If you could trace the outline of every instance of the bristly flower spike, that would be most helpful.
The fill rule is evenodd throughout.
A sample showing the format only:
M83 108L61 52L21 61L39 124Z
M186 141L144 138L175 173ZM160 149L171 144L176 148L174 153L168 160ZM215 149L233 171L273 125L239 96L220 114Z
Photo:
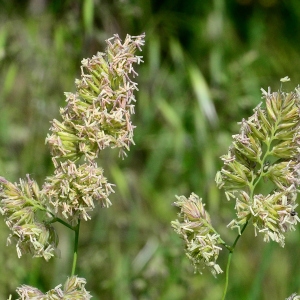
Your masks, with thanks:
M223 156L224 165L221 171L216 176L217 185L225 190L227 197L236 201L237 218L230 222L229 227L239 229L251 220L255 228L255 234L262 233L265 241L274 240L284 247L285 231L295 230L295 226L300 220L295 212L297 205L296 201L300 179L300 146L300 96L298 92L285 93L281 91L271 93L270 88L267 92L262 89L265 102L265 109L262 104L256 108L253 115L241 123L241 129L239 134L233 136L233 143L229 150L228 154ZM262 180L271 182L265 194L260 193ZM282 83L290 79L286 77L281 79Z
M54 120L51 128L52 134L47 137L46 141L50 145L52 154L55 160L61 158L65 158L75 161L84 156L84 160L93 160L98 157L99 151L107 147L116 147L120 148L120 155L124 156L133 142L133 131L134 127L131 122L131 116L134 112L134 105L135 99L134 92L138 90L136 82L132 79L138 75L133 66L142 62L141 56L135 55L136 49L140 50L144 43L145 34L137 36L131 36L127 35L124 44L117 34L112 38L107 40L107 48L105 53L99 53L91 59L82 59L81 79L75 81L77 93L66 93L67 107L61 110L62 122Z
M216 262L220 252L222 249L219 245L224 243L220 238L219 234L213 229L209 214L205 209L202 200L196 194L192 193L189 198L182 196L175 196L178 200L173 204L180 208L179 219L171 223L176 233L180 235L185 242L186 255L190 259L196 270L201 272L204 267L208 267L214 276L223 272L220 267Z

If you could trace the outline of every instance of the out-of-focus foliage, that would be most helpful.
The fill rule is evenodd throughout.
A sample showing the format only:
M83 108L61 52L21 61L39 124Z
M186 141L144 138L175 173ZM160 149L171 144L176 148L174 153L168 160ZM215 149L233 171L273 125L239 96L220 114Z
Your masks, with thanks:
M78 274L87 279L87 288L96 299L171 299L195 299L214 300L220 298L224 281L222 274L215 280L209 273L195 274L184 254L183 245L171 228L170 221L176 218L176 209L171 205L175 200L174 194L189 194L193 191L202 197L211 216L214 226L219 229L227 243L232 243L236 232L229 232L224 226L234 217L233 207L216 187L214 177L221 164L219 157L227 152L232 136L238 129L237 122L252 114L252 110L261 100L260 88L271 86L274 91L280 87L279 79L287 75L293 80L284 85L284 89L291 89L299 83L300 54L300 2L296 0L285 1L273 0L190 1L168 0L70 0L66 1L52 0L1 1L0 6L0 174L13 182L28 173L41 184L46 176L52 174L53 169L49 152L44 142L51 120L59 117L59 107L65 105L63 91L75 91L74 79L80 76L80 60L105 49L105 39L117 32L123 39L127 33L133 35L146 32L146 46L143 52L145 64L139 67L139 90L135 118L135 145L125 160L120 160L117 153L107 151L99 163L117 185L116 192L111 199L113 206L108 209L99 209L91 221L83 224L80 241ZM284 299L293 292L300 292L300 265L294 254L299 245L299 230L287 237L285 249L278 249L274 244L265 244L248 230L239 243L234 254L228 299ZM69 275L72 235L60 227L61 257L48 263L26 257L19 260L11 247L5 247L7 232L2 221L0 225L0 299L5 299L20 284L30 284L46 292ZM225 267L226 250L218 263Z

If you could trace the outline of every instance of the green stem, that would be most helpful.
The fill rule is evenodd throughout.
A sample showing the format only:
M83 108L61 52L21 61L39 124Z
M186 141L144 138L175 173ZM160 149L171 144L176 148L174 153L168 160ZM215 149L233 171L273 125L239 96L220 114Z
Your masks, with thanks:
M222 300L226 300L225 299L227 292L229 280L229 269L230 265L233 252L233 250L230 250L226 267L225 276L225 285L223 293Z
M267 159L272 153L271 149L271 145L274 140L276 131L277 131L278 125L281 121L280 117L279 119L275 121L275 124L271 131L271 135L270 139L265 142L267 148L265 153L264 154L262 159L260 160L261 168L259 177L255 181L252 181L252 188L250 188L251 192L251 193L250 197L253 198L254 194L254 190L258 183L260 182L261 178L265 176L264 167L265 162Z
M78 251L79 232L80 226L80 218L78 221L78 224L74 227L75 235L74 247L73 260L71 276L73 276L75 273L77 261Z
M78 251L79 232L80 228L80 218L76 226L72 226L58 217L55 217L49 222L52 223L58 222L62 224L73 231L74 231L75 235L74 246L73 260L72 267L71 275L72 277L75 273L77 261ZM49 213L52 215L53 215L51 212Z
M68 228L74 231L76 231L76 227L78 226L73 227L69 224L61 219L57 217L55 217L48 223L53 223L58 222L62 224ZM53 215L52 212L51 215Z
M226 300L225 299L227 292L229 280L229 272L232 256L233 252L238 241L241 236L246 228L248 224L248 220L244 225L241 231L241 234L238 235L233 244L230 250L229 251L228 261L227 262L225 274L225 285L223 293L222 300Z

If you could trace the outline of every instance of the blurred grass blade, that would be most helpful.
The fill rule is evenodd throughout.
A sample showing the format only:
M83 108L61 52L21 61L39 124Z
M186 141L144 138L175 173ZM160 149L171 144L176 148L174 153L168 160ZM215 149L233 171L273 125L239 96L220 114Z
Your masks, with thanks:
M185 61L184 52L180 43L177 39L171 38L170 39L169 45L170 53L170 54L175 64L179 65L183 65Z
M268 245L265 245L263 253L259 267L255 275L249 295L248 300L253 300L258 299L261 295L261 293L266 274L272 260L272 256L274 248L274 244L270 243L266 244Z
M173 106L169 104L163 99L159 99L157 103L158 108L165 119L173 128L177 130L181 130L182 128L182 124L180 115L175 111L174 106Z
M5 56L5 49L7 38L8 33L6 27L4 26L3 25L0 31L0 62Z
M209 88L202 74L199 69L195 66L189 63L188 68L188 72L190 80L201 110L203 110L205 115L209 121L211 125L217 125L218 121L218 119L214 105L211 97L210 94Z
M84 27L87 33L88 34L90 35L92 33L94 16L94 0L84 0L83 5L83 19Z
M130 199L130 195L129 186L124 170L121 170L119 166L115 164L111 164L110 169L111 175L113 179L114 184L116 184L115 190L117 190L119 195L120 194L123 198L124 199Z
M161 130L157 136L155 143L151 152L150 153L148 158L146 162L145 161L144 175L151 184L154 184L154 182L157 178L166 162L167 159L170 154L170 149L173 149L172 141L172 137L168 131Z
M18 69L16 64L15 63L11 63L8 68L6 72L6 75L3 83L2 84L2 89L0 90L0 94L2 100L3 99L11 92L14 87L15 82Z
M157 74L161 61L161 54L160 56L161 50L161 45L159 40L157 36L155 35L149 40L148 49L148 62L151 75L152 74Z
M140 251L135 258L133 262L133 270L135 275L139 274L145 266L150 260L154 255L158 248L159 244L156 238L149 238L146 244Z

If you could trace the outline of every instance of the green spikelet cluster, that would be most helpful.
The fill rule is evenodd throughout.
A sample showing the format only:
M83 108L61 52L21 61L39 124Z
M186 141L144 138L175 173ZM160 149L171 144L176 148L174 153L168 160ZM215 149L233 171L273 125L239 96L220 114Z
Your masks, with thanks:
M8 239L8 244L15 239L18 256L29 252L35 257L44 257L47 261L55 254L58 241L54 229L50 224L59 222L72 229L82 220L91 220L91 213L98 203L103 207L109 207L111 203L108 197L113 191L114 184L109 183L102 168L98 166L97 161L101 150L108 147L120 149L120 155L124 156L133 142L133 132L134 126L130 118L134 112L135 97L134 93L137 89L137 84L134 80L138 75L133 66L142 62L142 57L135 54L144 44L145 33L138 36L127 35L123 42L117 34L106 41L107 45L105 52L99 52L91 58L82 60L81 73L81 78L76 80L76 93L66 93L66 107L60 109L61 121L54 119L46 140L49 145L55 169L53 175L47 177L41 189L36 182L27 176L27 180L20 180L20 183L11 183L4 178L0 176L0 213L4 215L6 224L12 232Z
M113 148L119 147L121 156L124 156L133 142L133 131L134 127L131 122L131 116L134 112L134 105L135 99L134 92L138 90L137 85L132 79L139 75L134 69L133 65L142 63L142 57L135 55L136 50L140 50L144 43L145 34L134 36L127 35L124 42L116 35L106 41L108 46L105 53L99 52L90 59L83 59L81 69L81 78L75 81L77 93L65 93L66 97L67 106L60 110L63 121L53 120L51 129L52 133L45 139L50 146L54 161L61 158L68 159L75 161L84 156L86 160L93 160L98 157L99 151L107 147Z
M212 226L209 214L205 209L205 205L202 201L196 194L192 193L188 199L184 196L176 197L177 201L173 204L181 209L177 220L171 222L172 226L176 233L182 237L186 245L185 251L188 258L189 258L196 270L200 271L205 267L209 268L209 269L214 276L223 272L219 265L216 262L220 252L223 249L219 246L222 242L219 235Z
M256 232L263 232L265 241L274 240L284 246L284 237L283 233L289 230L293 230L299 219L295 211L296 205L297 189L299 185L299 168L300 118L299 114L300 100L299 89L294 91L287 93L281 91L270 93L262 90L265 101L265 108L262 104L254 109L254 114L247 120L242 120L240 133L233 136L233 142L227 154L221 157L224 162L222 170L217 173L216 180L218 187L224 189L228 200L234 198L236 202L237 217L228 226L239 228L251 219ZM266 194L259 193L262 183L265 185Z

